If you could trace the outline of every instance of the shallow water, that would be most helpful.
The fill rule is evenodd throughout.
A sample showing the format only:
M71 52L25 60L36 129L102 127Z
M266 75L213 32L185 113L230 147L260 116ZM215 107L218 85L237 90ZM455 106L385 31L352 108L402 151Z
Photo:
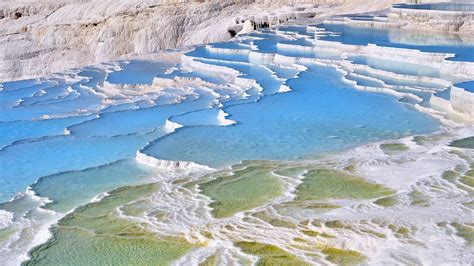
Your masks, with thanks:
M467 91L474 93L474 81L468 81L466 82L455 84L456 87L462 88L466 90Z
M398 29L384 29L364 27L358 27L340 24L331 24L325 23L317 26L325 30L335 33L335 35L326 35L319 38L323 40L340 42L345 44L362 45L374 44L379 46L421 50L419 51L434 53L451 53L456 55L448 60L456 61L465 61L474 62L474 53L472 53L474 46L471 42L465 43L460 39L450 35L443 36L431 35L427 35L421 32L416 32Z
M122 159L134 159L137 150L148 142L162 135L161 131L155 133L127 135L115 137L80 137L70 136L47 138L43 140L23 143L8 147L0 152L1 159L0 166L0 198L3 202L9 199L19 192L23 192L27 186L32 184L40 177L70 170L78 170L91 167L98 166Z
M414 190L411 186L403 196L391 195L399 192L355 175L356 166L337 161L321 165L310 164L306 160L378 141L392 140L370 152L384 157L369 161L376 166L395 164L406 159L385 161L401 152L410 152L412 147L393 140L408 136L433 133L440 128L439 121L413 108L417 101L384 94L356 90L343 81L343 77L362 86L380 88L390 85L403 92L409 87L423 88L413 94L421 97L424 105L432 93L444 95L450 92L443 85L364 72L343 73L332 66L322 66L320 60L343 60L341 55L294 48L300 46L312 48L315 34L304 27L280 27L277 31L265 30L240 37L231 42L201 46L184 56L208 66L194 69L193 65L137 60L118 62L76 70L61 78L22 81L3 84L0 118L0 201L14 200L0 205L0 209L15 213L14 218L0 233L0 255L20 261L36 241L33 236L44 236L49 224L63 217L52 230L53 239L33 251L31 263L95 263L133 263L137 262L165 264L177 259L195 256L224 264L257 262L255 255L270 263L278 261L282 256L296 262L320 260L324 262L365 261L366 257L351 248L338 250L324 240L371 234L379 237L389 232L375 221L357 221L354 228L344 223L327 221L323 229L317 226L321 214L339 209L380 216L378 206L402 203L411 207L410 200L427 203L431 192ZM322 28L341 33L321 39L360 45L372 43L383 46L457 53L455 60L473 60L467 52L473 45L407 44L401 41L406 33L323 24ZM348 59L353 63L396 74L443 78L436 69L387 60L353 56ZM224 170L207 175L210 170L178 163L161 164L162 168L144 165L137 155L139 151L160 160L189 161ZM257 53L284 55L292 59L306 58L304 62L278 64L247 55L250 49ZM231 68L240 72L239 78L253 79L253 83L242 85L229 73L223 74L215 70L215 66ZM151 87L154 77L168 79L170 85ZM397 222L389 221L394 230L410 232ZM459 174L463 187L470 179ZM469 171L469 166L463 165L458 172ZM241 236L251 239L256 243L242 241ZM269 239L278 239L282 242L269 244ZM229 168L234 164L245 160L253 160ZM228 217L227 222L220 223L219 217ZM395 233L394 241L400 241L400 233ZM416 189L431 185L413 184ZM445 188L445 183L433 185ZM194 77L206 82L195 82ZM368 243L379 243L372 238Z
M425 10L430 10L451 11L474 11L474 5L470 4L456 3L435 3L431 4L397 4L393 6L396 8L416 9Z
M135 60L122 66L123 70L113 72L107 75L107 81L113 84L151 84L154 77L163 72L167 69L173 65L165 62L143 61Z
M160 172L157 169L140 164L132 160L122 160L97 167L89 168L79 171L70 171L43 177L31 187L39 197L44 196L53 202L47 205L47 208L56 211L65 213L80 205L84 205L90 201L97 195L105 191L109 191L116 188L129 185L134 185L142 183L151 182L155 176Z
M400 137L407 134L427 133L437 129L437 122L425 115L421 114L398 102L391 97L355 91L326 75L338 76L333 70L319 67L311 67L309 71L303 72L299 78L288 82L293 91L288 93L269 96L256 103L236 105L225 109L231 119L239 123L228 127L192 127L184 128L149 145L144 149L145 153L161 159L191 161L215 167L220 167L243 160L259 159L292 160L324 152L352 147L369 141Z

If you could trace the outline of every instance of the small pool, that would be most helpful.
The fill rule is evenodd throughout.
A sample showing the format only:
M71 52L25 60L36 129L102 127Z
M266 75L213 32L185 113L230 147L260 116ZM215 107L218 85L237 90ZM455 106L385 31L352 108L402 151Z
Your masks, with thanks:
M473 81L469 81L460 83L453 85L459 88L462 88L467 91L474 93L474 79Z
M357 45L363 45L374 44L380 46L409 49L415 49L423 52L438 53L448 53L455 54L455 56L447 59L451 61L465 61L474 62L474 44L464 42L447 34L431 34L427 35L426 33L400 29L385 28L381 29L375 28L338 24L324 23L316 26L326 31L339 34L330 34L320 37L321 40L340 42L344 44Z
M122 70L110 73L107 77L107 81L113 84L130 84L134 85L139 84L152 84L154 78L159 74L163 73L173 65L167 62L157 61L138 60L134 60L128 63L122 62Z

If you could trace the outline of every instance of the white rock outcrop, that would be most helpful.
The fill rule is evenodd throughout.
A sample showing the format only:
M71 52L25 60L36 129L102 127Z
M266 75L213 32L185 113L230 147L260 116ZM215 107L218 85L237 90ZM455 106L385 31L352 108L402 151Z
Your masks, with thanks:
M260 27L267 27L296 18L323 17L345 12L368 11L389 7L395 0L363 1L364 5L358 4L361 0L228 0L221 1L161 0L48 0L41 1L28 0L5 0L0 3L0 81L39 76L72 68L114 59L126 55L138 55L156 52L160 50L227 40L240 32L247 32ZM330 5L326 3L345 3L342 5Z

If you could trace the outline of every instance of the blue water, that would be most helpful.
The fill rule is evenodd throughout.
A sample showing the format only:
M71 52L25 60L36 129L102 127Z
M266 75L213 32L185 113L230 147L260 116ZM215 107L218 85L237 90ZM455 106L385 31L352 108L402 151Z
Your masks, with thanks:
M81 84L84 86L93 88L95 87L103 82L106 76L106 73L102 70L90 67L88 67L77 73L79 74L77 75L87 78L87 80Z
M193 71L191 72L180 69L179 69L167 74L159 74L158 77L173 79L176 77L181 77L188 78L190 77L199 78L204 81L217 84L224 84L225 80L221 77L217 75L210 72L198 71Z
M454 85L457 87L465 89L466 91L473 92L474 94L474 81L466 81L468 82L464 82L456 84Z
M62 119L55 119L40 121L21 121L5 123L0 132L1 135L8 135L2 141L4 145L20 139L59 135L64 134L64 128L68 127L73 135L61 137L51 137L28 142L22 142L8 147L0 151L0 188L0 200L5 200L20 191L40 177L60 172L98 166L122 159L130 159L135 157L136 152L148 142L167 133L167 130L163 127L167 118L199 109L209 108L215 96L210 91L199 91L199 96L195 98L190 97L181 104L173 105L164 105L133 110L118 111L101 114L99 118L89 117L73 117Z
M164 62L156 61L138 60L134 60L127 64L122 64L123 70L110 73L107 78L107 81L113 84L151 84L155 76L166 71L172 64Z
M218 48L235 49L243 49L248 50L249 48L249 46L248 45L244 45L240 43L234 42L219 42L217 43L213 43L212 46Z
M138 133L146 133L159 129L164 126L167 119L171 116L180 114L199 109L210 108L214 97L209 91L198 91L200 96L195 99L189 99L180 104L172 105L163 105L154 107L131 110L119 111L101 114L99 118L85 122L81 124L73 126L69 128L73 135L80 136L114 136Z
M396 4L392 7L399 8L411 9L428 10L451 11L462 11L473 12L474 10L474 4L454 3L434 3L430 4Z
M451 89L447 89L445 90L434 94L437 96L447 100L450 100L451 96L450 97Z
M270 32L264 33L254 33L249 35L251 36L260 38L264 38L261 40L255 40L254 43L259 49L255 52L269 53L273 53L291 57L318 58L322 58L329 59L338 58L341 56L330 53L318 53L312 50L306 50L286 48L278 45L279 44L290 44L302 46L309 48L315 45L311 41L314 37L309 38L309 40L302 38L296 38L296 40L289 40L282 37L274 34ZM299 32L305 31L307 36L314 36L314 32L307 32L305 27L283 27L278 30L284 33L284 31L301 34Z
M278 91L281 85L282 85L282 81L277 79L277 77L273 76L271 71L260 65L252 64L247 64L239 62L221 61L215 61L204 59L200 61L220 66L230 67L239 71L239 72L243 73L242 77L245 77L255 79L263 88L263 93L267 95L273 94Z
M219 112L219 108L212 108L210 109L206 109L198 111L191 112L178 116L172 118L172 121L180 124L184 126L209 126L213 125L218 126L222 123L217 119Z
M219 168L241 160L258 159L289 160L310 157L324 152L339 150L373 141L435 131L438 127L437 121L412 109L391 96L361 92L349 88L340 81L341 75L333 69L308 65L309 69L303 72L278 65L264 65L258 62L249 63L249 56L211 52L202 46L187 55L198 57L201 62L232 68L241 72L241 77L255 79L263 90L260 94L256 86L247 90L248 98L244 99L230 87L220 75L212 72L184 69L178 64L150 61L119 62L124 70L107 73L99 68L89 67L77 71L81 81L70 83L60 80L30 80L4 83L1 91L0 122L0 201L6 201L30 185L40 196L47 196L55 202L50 208L65 211L88 201L98 193L123 185L146 181L148 177L157 173L138 165L133 161L139 150L161 159L191 161ZM110 106L104 106L104 99L99 86L105 81L115 84L151 84L156 76L164 78L196 77L216 85L220 98L211 90L200 88L176 105L173 88L167 88L140 98ZM279 42L308 46L312 42L298 37L292 41L276 35L270 29L248 35L264 39L252 40L260 52L299 57L326 57L320 54L278 48ZM219 111L218 99L221 107L237 124L222 127L217 118ZM302 27L283 27L278 30L288 35L314 35ZM406 66L397 69L415 75L437 75L429 70ZM390 65L394 70L393 63L359 58L354 58L364 64L379 68ZM233 42L212 44L214 47L247 50L248 46ZM170 134L164 126L167 119L185 126ZM282 84L287 84L294 91L282 94L277 93ZM372 80L353 78L361 84L377 86ZM65 137L65 128L72 134ZM251 43L247 39L238 41L244 43ZM170 72L170 67L178 67Z
M47 138L40 141L27 142L7 147L0 152L0 201L8 200L18 192L23 192L27 186L32 184L40 177L66 171L75 170L98 166L123 159L134 159L138 150L149 142L163 135L162 131L145 134L136 134L113 137L81 137L71 136Z
M8 91L15 90L23 88L25 88L40 84L41 83L39 80L35 79L26 79L28 80L23 80L7 82L2 83L3 86L3 90Z
M192 161L214 167L219 167L243 160L255 159L292 160L323 152L351 147L370 141L399 137L405 134L419 134L437 130L438 122L399 103L392 97L351 90L330 76L337 76L334 70L312 66L309 70L301 74L299 79L295 79L288 82L294 91L289 93L268 96L256 103L236 105L226 108L225 111L230 114L229 118L238 121L237 125L225 127L191 127L180 129L175 133L159 139L144 149L145 153L162 159Z
M26 97L30 97L37 93L38 93L43 89L47 88L54 85L47 83L43 83L41 84L36 84L32 86L22 88L14 89L6 89L6 88L2 91L0 91L0 96L2 100L0 102L0 107L2 111L5 108L10 108L18 105L19 104L19 100Z
M74 97L58 99L49 102L49 104L24 104L19 106L15 106L11 108L4 108L0 109L0 121L36 120L44 118L44 116L53 117L69 116L78 114L78 112L86 110L94 111L101 108L102 104L102 97L96 94L91 88L85 87L79 84L74 84L70 86L76 92ZM45 90L48 90L40 85L39 86Z
M287 79L294 78L300 71L296 69L287 67L284 67L276 65L268 65L268 68L272 70L275 74L277 77Z
M281 26L277 28L277 31L290 32L300 35L305 35L311 37L315 36L314 35L313 33L307 31L305 26Z
M186 54L195 57L203 57L211 59L224 60L247 62L248 60L248 55L235 53L237 54L223 53L215 53L209 50L205 47L199 47L192 51Z
M0 122L0 149L7 145L11 144L18 141L35 138L39 138L48 136L63 135L66 127L81 123L87 120L93 119L95 115L89 116L80 116L57 119L52 119L37 121L26 121L4 122Z
M358 27L340 24L331 24L325 23L317 26L328 31L339 33L337 36L332 36L328 35L319 38L323 40L340 42L345 44L360 45L375 44L380 46L401 48L412 49L416 49L424 52L443 53L452 53L457 55L449 60L458 61L467 61L474 62L474 44L464 44L461 42L454 42L458 40L456 38L449 44L449 35L443 40L444 44L438 44L437 41L442 38L426 38L426 34L422 32L416 32L392 28L388 29ZM404 43L404 39L410 39L414 40L421 39L424 41L417 44ZM405 35L407 38L403 38Z
M151 182L152 178L159 172L156 168L149 167L138 163L134 160L122 160L97 167L89 168L79 171L69 171L43 177L38 180L32 187L38 196L44 196L53 201L53 202L46 207L60 212L66 212L76 207L87 203L98 194L105 191L109 191L118 187L137 184L145 182Z
M253 41L256 46L258 47L259 51L263 51L262 47L266 49L263 50L268 53L276 53L278 52L277 43L280 41L286 40L286 39L271 32L267 31L264 31L260 33L252 33L248 35L252 37L261 38L254 41Z
M65 90L69 87L66 85L59 85L57 86L51 87L47 89L44 93L39 94L37 93L28 97L24 97L22 103L21 101L20 106L38 104L38 103L51 102L51 100L57 100L61 101L62 100L70 94Z
M373 21L374 19L374 17L369 15L362 15L356 14L358 15L351 15L347 16L349 17L353 20L368 21Z

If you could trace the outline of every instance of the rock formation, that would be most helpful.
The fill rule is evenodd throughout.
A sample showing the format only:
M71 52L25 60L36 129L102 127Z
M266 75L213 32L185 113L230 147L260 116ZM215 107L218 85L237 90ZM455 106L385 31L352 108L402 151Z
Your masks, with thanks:
M160 0L61 0L57 1L11 0L4 0L0 5L0 81L32 77L114 59L126 55L136 55L156 52L161 50L227 40L240 32L247 32L260 27L267 27L296 18L321 17L358 10L375 10L388 7L394 0L373 1L371 4L357 5L358 0L297 0L291 1L269 0L226 0L222 1Z

